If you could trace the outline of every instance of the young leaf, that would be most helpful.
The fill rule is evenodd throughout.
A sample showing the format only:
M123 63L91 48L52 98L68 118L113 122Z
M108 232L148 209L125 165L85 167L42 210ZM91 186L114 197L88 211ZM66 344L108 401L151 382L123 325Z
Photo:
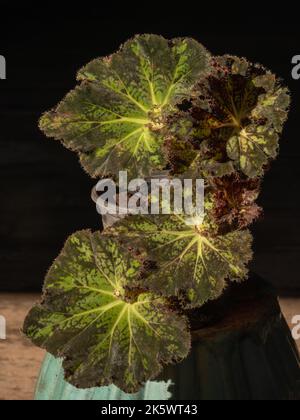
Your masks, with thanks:
M211 215L219 227L226 230L243 229L247 227L260 217L262 210L255 202L259 196L260 188L260 179L246 179L234 174L235 175L226 176L222 178L213 178L210 183L212 190L212 202L214 203Z
M189 225L181 216L174 215L170 216L130 216L107 230L106 234L117 236L124 246L146 249L145 257L150 259L158 264L158 269L147 278L141 282L142 287L148 287L152 290L167 296L175 296L184 295L187 307L197 307L203 305L206 301L219 297L226 285L226 280L244 280L247 276L247 263L252 259L252 238L249 231L237 231L221 236L215 236L207 222L201 225Z
M131 177L149 176L152 170L159 170L165 168L166 162L161 149L163 138L160 131L163 127L162 112L189 94L199 77L209 70L209 55L205 48L193 39L183 38L169 41L158 35L141 35L134 38L123 45L120 51L107 58L95 59L79 72L78 79L82 83L63 100L56 109L45 114L41 119L40 127L49 136L61 140L66 147L79 153L82 165L91 176L96 177L115 175L125 167Z
M45 349L53 355L64 359L63 365L67 381L77 387L86 388L109 385L113 383L126 392L137 392L145 381L155 378L161 370L163 364L181 360L187 356L190 348L190 336L185 318L180 316L170 309L165 299L152 294L130 289L139 273L140 265L138 261L120 250L115 241L103 237L98 233L93 234L89 231L84 231L75 234L69 238L61 254L55 262L46 278L44 299L42 304L35 306L28 315L24 325L24 332L35 344Z
M182 111L181 106L178 114L183 118L193 121L193 130L187 131L185 136L177 134L177 140L186 143L185 148L186 152L181 155L181 159L186 158L186 167L205 176L214 176L219 177L231 174L236 170L253 179L263 174L266 164L277 156L279 135L282 131L283 125L286 120L290 101L288 89L281 87L279 82L274 75L260 66L251 64L244 59L230 56L225 56L212 59L213 71L199 83L187 108ZM170 155L172 151L172 143L170 142L166 145ZM173 115L170 119L171 126L175 118ZM196 154L191 161L192 151Z

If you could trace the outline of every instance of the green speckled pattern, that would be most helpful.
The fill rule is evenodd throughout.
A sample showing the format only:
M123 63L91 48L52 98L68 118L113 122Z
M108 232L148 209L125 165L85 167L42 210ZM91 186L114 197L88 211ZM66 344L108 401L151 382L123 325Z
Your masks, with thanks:
M28 315L24 323L24 331L33 342L54 356L62 358L66 381L77 388L87 389L97 387L114 385L128 393L137 393L146 381L156 379L165 365L181 361L188 355L191 345L191 338L186 318L173 311L167 301L160 296L147 293L130 294L126 288L133 284L139 272L140 263L123 251L115 241L103 236L98 232L93 234L89 231L83 231L70 236L62 252L48 273L45 285L43 303L35 306Z
M299 355L289 329L278 308L277 316L271 316L272 305L269 303L276 298L268 297L260 303L266 307L266 319L259 315L256 321L249 320L250 329L245 329L243 322L239 328L224 328L204 339L194 343L190 355L181 364L169 367L165 369L158 382L148 382L138 393L130 395L123 392L114 385L86 390L79 390L65 382L61 361L47 354L42 368L35 395L36 400L133 400L193 400L198 401L215 400L219 401L228 400L251 400L300 400L300 362Z

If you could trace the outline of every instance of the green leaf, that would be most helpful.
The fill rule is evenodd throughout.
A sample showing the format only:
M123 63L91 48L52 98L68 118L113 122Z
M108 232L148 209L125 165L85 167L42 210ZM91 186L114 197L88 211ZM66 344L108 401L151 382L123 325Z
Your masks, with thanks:
M79 153L82 165L91 176L96 177L115 175L121 170L127 169L130 177L149 176L153 170L162 170L166 164L162 149L163 137L161 131L163 127L162 115L164 110L169 108L189 94L199 77L209 70L209 55L205 48L193 39L186 38L169 41L158 35L140 35L125 43L118 52L109 57L94 60L79 72L78 80L83 82L62 101L56 109L45 114L40 121L40 127L49 136L61 140L66 147Z
M249 231L238 231L221 236L215 235L212 228L207 221L198 226L196 219L193 225L188 224L185 219L177 215L170 216L131 216L108 229L106 233L110 235L115 235L124 246L129 246L147 250L144 258L149 258L158 265L157 269L140 284L149 287L149 289L167 296L184 296L187 307L199 307L209 300L219 297L226 285L226 280L244 280L247 276L247 263L252 259L252 237Z
M212 58L213 71L197 85L192 100L187 108L178 112L181 119L185 117L187 121L192 122L193 129L186 130L185 135L178 133L176 126L172 128L175 116L170 117L170 124L177 140L185 143L184 151L181 155L181 160L185 160L185 170L205 177L212 176L220 177L231 174L235 171L239 171L251 178L263 175L266 164L277 156L279 137L283 129L283 125L287 118L290 100L288 89L282 87L274 75L259 65L254 65L243 59L231 56ZM172 149L172 141L167 146L170 156ZM174 141L175 149L179 147Z
M24 325L24 333L37 345L46 349L55 356L64 358L63 366L65 370L66 380L77 387L87 388L114 384L129 393L137 392L145 381L155 378L162 369L162 364L179 361L186 357L190 348L190 336L185 318L176 314L169 306L166 300L155 295L131 288L140 272L140 262L120 250L116 242L108 238L104 238L98 233L93 234L89 231L83 231L75 234L69 238L61 254L52 266L46 279L43 303L34 307L28 315Z

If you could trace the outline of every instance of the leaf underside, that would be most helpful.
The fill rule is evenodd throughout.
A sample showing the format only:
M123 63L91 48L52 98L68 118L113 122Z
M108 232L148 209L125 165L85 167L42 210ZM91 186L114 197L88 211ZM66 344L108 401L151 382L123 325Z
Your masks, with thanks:
M161 117L163 111L187 96L199 78L209 70L209 55L203 46L193 39L185 38L169 41L158 35L140 35L125 43L118 52L109 57L94 60L79 72L78 77L81 84L64 99L56 109L44 114L40 122L40 127L48 136L61 140L66 147L79 153L82 165L92 177L117 176L119 171L126 169L130 177L148 176L154 171L164 169L166 163L162 148L163 138L161 134L162 124Z
M27 317L24 326L24 333L37 345L46 349L55 356L64 358L65 379L76 387L87 388L109 385L113 383L124 391L130 393L137 392L146 381L155 378L161 370L163 364L180 361L187 356L190 348L190 336L185 318L171 310L164 299L153 294L143 292L135 293L125 290L133 283L140 269L140 263L120 250L115 241L103 237L98 233L93 234L89 231L83 231L75 234L69 238L62 252L50 270L46 280L44 299L43 303L34 307Z
M248 271L246 266L252 257L252 237L249 231L237 231L220 236L210 234L208 225L206 230L205 222L202 226L187 225L185 220L180 216L175 215L171 216L132 216L119 222L107 230L104 234L115 235L124 247L146 250L145 257L155 262L158 266L156 270L141 281L140 285L163 295L184 297L186 308L200 307L207 301L219 297L226 286L226 280L242 281L247 278Z

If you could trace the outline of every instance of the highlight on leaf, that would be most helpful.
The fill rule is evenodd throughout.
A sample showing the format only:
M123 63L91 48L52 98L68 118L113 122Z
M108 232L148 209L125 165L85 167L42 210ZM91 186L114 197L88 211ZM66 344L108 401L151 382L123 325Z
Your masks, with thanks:
M66 380L78 388L89 388L114 384L126 392L131 393L137 392L146 381L153 379L159 374L164 364L178 362L187 356L190 348L190 335L185 317L176 313L165 299L160 296L135 288L135 284L141 268L141 262L122 250L114 240L89 231L83 231L70 236L62 252L51 268L46 279L43 302L32 309L25 320L24 333L37 345L45 349L55 356L63 358L63 364Z
M49 136L61 140L66 147L79 153L81 164L92 177L114 176L125 167L131 177L149 176L153 170L162 170L167 163L162 150L163 136L161 132L163 125L162 115L165 109L170 108L176 103L186 97L200 77L209 71L209 54L203 46L193 39L183 38L169 41L158 35L139 35L124 44L118 52L106 58L96 59L83 68L78 74L78 80L82 83L60 103L57 108L47 113L41 118L40 127Z
M278 141L288 114L290 99L288 89L282 86L273 74L261 66L252 64L245 59L232 56L211 58L212 72L201 80L197 86L190 102L184 102L179 108L178 114L181 119L186 118L193 121L193 129L188 129L185 134L174 135L175 151L179 142L186 152L181 154L181 161L186 158L185 165L194 174L201 174L206 177L211 176L221 177L238 171L251 178L263 175L266 166L270 160L276 157L278 150ZM174 152L172 142L168 141L166 148L170 157ZM176 118L173 114L170 118L170 127ZM176 161L176 154L171 163Z
M184 299L186 308L192 308L201 306L209 300L218 298L226 286L226 280L241 281L247 278L248 271L247 266L252 257L252 236L248 230L231 232L225 235L217 235L208 221L198 225L195 219L195 225L187 224L185 219L178 215L171 216L132 216L119 222L107 230L104 234L115 235L123 246L146 251L143 256L151 261L155 262L157 267L152 273L148 273L145 279L141 280L141 285L166 296L176 296Z

